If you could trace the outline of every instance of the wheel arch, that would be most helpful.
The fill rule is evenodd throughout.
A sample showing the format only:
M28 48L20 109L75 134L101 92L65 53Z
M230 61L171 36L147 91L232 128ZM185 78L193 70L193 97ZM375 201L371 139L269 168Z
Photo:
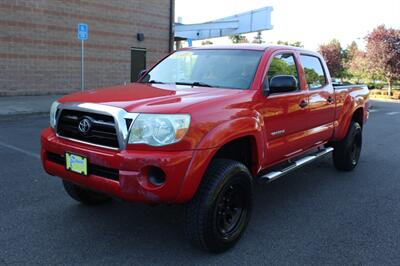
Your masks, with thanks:
M351 110L351 112L342 111L349 114L344 117L344 119L337 121L339 122L338 127L335 132L334 141L339 141L346 137L348 131L351 123L353 121L358 122L360 125L362 129L364 125L364 114L365 110L363 106L357 106L354 108L349 110L350 111Z
M186 202L192 198L200 185L202 178L206 170L214 158L219 158L237 160L246 165L253 176L259 171L263 154L263 136L261 124L257 118L241 118L225 122L219 125L209 132L202 140L197 147L188 170L182 183L180 191L176 201L179 202ZM239 150L241 154L234 154Z
M360 125L362 129L364 122L364 108L362 107L358 107L353 113L351 120L351 121L358 122ZM350 124L349 122L349 124L348 127Z

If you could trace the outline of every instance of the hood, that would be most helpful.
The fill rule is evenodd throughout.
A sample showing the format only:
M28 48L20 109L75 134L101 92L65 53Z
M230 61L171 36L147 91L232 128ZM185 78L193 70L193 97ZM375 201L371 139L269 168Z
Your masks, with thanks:
M74 102L78 102L95 103L122 108L129 112L158 113L179 113L179 111L188 106L209 100L214 100L221 97L231 96L242 92L241 90L203 87L196 87L168 84L155 84L133 83L127 85L119 86L76 93L65 96L59 99L59 103Z

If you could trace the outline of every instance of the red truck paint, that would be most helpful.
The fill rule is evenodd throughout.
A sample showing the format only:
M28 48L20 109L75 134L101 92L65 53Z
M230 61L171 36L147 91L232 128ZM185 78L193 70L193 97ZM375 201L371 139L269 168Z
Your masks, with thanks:
M196 87L178 90L173 85L145 84L135 83L123 86L72 94L61 98L59 103L77 102L94 103L122 108L127 112L175 114L179 113L191 115L191 122L189 130L183 140L171 145L160 147L153 147L145 145L129 145L123 150L111 150L60 138L56 134L52 128L44 129L41 136L41 150L43 167L49 174L57 176L88 188L130 201L138 201L148 203L185 203L193 197L212 158L223 145L242 137L251 137L253 163L250 170L254 176L276 164L290 159L329 142L343 139L354 115L358 115L364 124L368 117L368 88L360 86L349 86L335 89L332 84L328 69L323 63L329 83L320 89L308 90L299 58L301 53L313 55L324 61L319 54L292 47L270 46L226 46L207 48L190 48L194 49L236 49L259 50L264 52L250 90L242 90ZM262 86L272 55L286 51L294 53L299 69L300 91L263 96ZM119 182L92 175L86 177L66 171L65 167L48 160L47 152L63 155L66 151L86 156L90 163L119 170ZM166 183L157 187L148 182L145 169L150 166L157 166L166 173ZM310 104L305 108L300 108L299 103L304 100ZM273 133L282 129L286 130L282 134L274 135ZM328 97L333 97L334 102L327 102Z

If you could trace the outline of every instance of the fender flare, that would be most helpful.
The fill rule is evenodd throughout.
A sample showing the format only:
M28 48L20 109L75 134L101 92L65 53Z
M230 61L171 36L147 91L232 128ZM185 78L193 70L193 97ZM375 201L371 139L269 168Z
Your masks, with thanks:
M337 129L335 131L335 135L334 139L335 141L339 141L343 139L346 136L350 126L350 124L354 115L357 110L362 109L364 113L365 111L364 98L360 96L361 97L357 97L353 100L350 98L350 103L346 105L345 104L346 108L343 108L342 113L343 114L345 114L341 120L337 121L338 125Z
M188 169L182 182L181 183L180 191L175 201L181 203L188 201L194 196L201 182L202 178L212 159L222 146L236 139L244 137L252 137L254 140L255 156L257 161L256 166L259 167L264 156L264 136L262 128L263 120L258 117L244 117L227 121L217 126L207 133L205 137L198 144L194 153ZM253 169L253 174L260 169L258 169Z

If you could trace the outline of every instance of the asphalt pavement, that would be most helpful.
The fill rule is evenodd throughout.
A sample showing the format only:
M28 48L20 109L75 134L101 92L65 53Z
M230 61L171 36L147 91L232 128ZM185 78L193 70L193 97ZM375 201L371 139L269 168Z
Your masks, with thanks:
M359 165L353 172L343 173L334 169L330 156L269 184L256 186L252 219L244 236L234 249L220 255L213 255L197 250L187 243L183 234L183 208L179 206L148 206L141 204L115 201L102 206L88 207L78 204L66 195L58 178L44 174L39 158L39 136L41 129L48 126L48 117L43 115L1 116L0 122L0 265L42 264L133 265L152 264L175 265L198 264L231 265L241 264L260 265L400 265L400 104L392 103L374 102L369 122L364 129L364 145Z

